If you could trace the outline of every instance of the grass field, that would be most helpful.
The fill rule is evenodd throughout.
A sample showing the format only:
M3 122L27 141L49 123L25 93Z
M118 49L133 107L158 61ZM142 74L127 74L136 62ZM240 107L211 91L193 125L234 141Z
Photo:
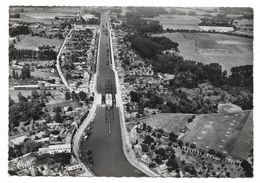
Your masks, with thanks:
M218 63L222 65L222 69L227 70L229 74L232 67L244 65L253 64L253 39L243 37L227 35L210 33L165 33L163 34L156 34L156 36L164 36L174 41L179 43L180 55L182 55L185 59L198 61L206 64L211 63Z
M198 18L193 16L179 15L171 14L167 14L165 15L161 15L157 17L153 18L144 18L146 19L155 20L160 22L164 29L170 28L171 29L177 30L175 29L185 29L196 30L200 30L200 27L199 29L198 24L202 21Z
M138 121L146 124L156 128L162 128L164 131L169 132L173 132L177 134L178 134L181 129L186 125L188 118L192 115L186 114L171 114L163 113L165 114L161 114L147 118Z
M184 142L194 143L198 147L202 149L207 149L205 150L213 149L225 153L230 154L234 154L233 148L234 149L240 148L240 151L235 153L237 157L246 158L250 151L253 146L252 137L251 133L253 133L253 121L252 116L250 119L251 111L243 111L243 112L228 114L218 114L202 115L198 116L194 122L193 126L188 130L182 138ZM244 146L245 143L248 146Z
M14 44L17 49L25 49L34 50L38 49L39 46L48 45L52 47L53 46L55 46L55 50L58 51L59 47L62 45L63 39L54 39L44 38L37 36L25 35L21 35L20 38L20 42L16 41L16 43Z
M45 24L50 25L53 23L51 22L56 23L60 23L64 20L56 20L52 19L44 18L39 19L31 17L32 16L27 16L26 14L22 14L21 13L20 18L9 18L9 21L12 22L20 21L25 22L31 23L35 22L39 22Z
M46 24L52 24L52 22L63 22L60 20L54 20L55 16L59 16L76 15L76 13L80 13L84 10L78 7L53 7L49 8L41 7L23 7L24 11L25 12L19 12L20 16L20 18L10 18L10 21L14 21L33 22L40 22ZM16 7L12 7L11 6L10 11L15 11Z
M39 19L53 19L57 16L72 16L77 14L74 12L75 13L71 12L26 12L24 13L23 14L23 15L28 16L32 18Z
M253 146L253 117L252 119L253 112L249 111L244 111L240 112L221 114L213 114L197 115L192 123L187 124L188 118L192 115L180 114L161 114L157 115L147 118L139 120L139 121L147 124L151 126L151 127L160 128L167 132L173 132L179 135L181 128L182 130L185 126L189 128L188 129L185 134L181 137L184 142L194 143L199 148L207 150L212 149L225 153L233 155L240 158L246 158L249 154L250 151Z
M212 7L201 7L197 8L193 7L189 8L187 7L183 8L185 7L177 7L173 9L183 12L185 12L187 14L190 12L194 12L198 15L209 14L213 15L213 16L217 14L218 13L208 13L207 10L212 10L216 8Z

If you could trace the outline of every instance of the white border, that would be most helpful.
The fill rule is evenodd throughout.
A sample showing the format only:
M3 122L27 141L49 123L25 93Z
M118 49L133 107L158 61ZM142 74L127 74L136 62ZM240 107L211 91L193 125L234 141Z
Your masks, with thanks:
M223 182L259 182L259 158L260 154L259 149L259 121L259 105L260 99L258 94L260 93L259 84L260 79L258 74L260 57L259 56L260 51L259 44L259 35L257 34L260 30L259 25L259 21L260 7L256 0L218 0L214 1L206 0L120 0L45 0L3 0L0 7L1 11L0 19L1 19L0 29L1 33L0 66L1 71L0 84L1 88L0 92L1 96L0 109L1 116L0 127L1 147L0 156L0 164L1 162L0 170L1 182L25 182L29 183L42 182L53 182L57 183L62 182L62 183L75 181L80 182L99 182L110 181L115 183L124 181L128 182L132 181L139 182L152 182L150 181L163 182L167 181L174 182L216 182L220 181ZM53 5L60 6L157 6L188 7L232 7L250 7L254 8L254 33L255 31L254 40L254 84L255 88L254 93L254 134L255 132L254 141L254 148L255 146L254 158L255 162L254 167L254 178L250 179L242 179L238 178L234 179L195 178L191 179L187 178L180 179L174 178L110 178L96 178L74 177L11 177L7 175L8 165L7 157L8 147L8 72L8 11L10 5L40 5L49 6Z

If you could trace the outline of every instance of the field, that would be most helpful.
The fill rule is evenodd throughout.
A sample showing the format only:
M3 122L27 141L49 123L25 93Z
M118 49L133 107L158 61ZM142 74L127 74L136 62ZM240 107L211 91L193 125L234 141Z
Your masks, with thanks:
M168 14L166 15L161 15L157 17L153 18L145 18L143 19L151 20L155 20L160 22L160 23L163 27L163 29L167 29L167 28L176 30L177 29L185 29L196 30L200 30L200 27L199 29L198 24L202 21L198 18L193 16L179 15L172 14Z
M16 43L14 44L17 49L22 49L37 50L39 46L48 45L52 47L53 46L55 46L55 50L58 51L61 45L62 45L63 39L54 39L44 38L37 36L25 35L21 35L20 37L20 41L19 43L16 39Z
M194 12L198 15L209 14L213 16L217 14L218 13L208 13L207 10L212 10L216 8L210 7L202 7L198 8L190 7L192 8L184 7L186 8L181 7L177 7L173 9L183 12L185 12L187 14L190 12Z
M232 67L244 65L253 64L253 39L236 36L227 35L210 33L165 33L163 34L157 34L153 36L164 36L174 41L179 43L180 55L184 57L185 59L190 60L198 61L206 64L211 63L218 63L222 65L222 69L227 70L229 74Z
M20 18L10 18L10 21L15 21L34 22L40 22L46 24L52 24L52 22L63 22L59 20L54 20L55 16L59 16L76 15L76 13L81 13L83 10L81 8L75 7L54 7L50 8L38 7L23 7L24 11L25 12L20 12L15 10L16 8L11 7L10 10L11 12L15 12L20 14ZM22 8L17 8L20 9Z
M249 111L244 111L240 112L221 114L213 114L197 115L192 123L186 123L191 115L183 114L161 114L147 118L139 120L139 122L145 123L151 126L151 127L160 128L167 132L173 132L180 135L180 130L186 127L188 129L181 138L185 142L194 143L199 148L207 150L212 149L225 153L233 155L240 158L246 158L249 154L250 151L253 146L253 112Z
M186 114L171 114L163 113L165 114L160 114L155 116L139 120L139 122L146 123L146 124L152 126L150 127L160 128L167 132L173 132L177 134L178 134L181 129L186 125L188 118L192 115Z
M50 25L53 23L51 22L56 23L60 23L63 21L61 20L56 20L48 18L40 18L42 19L35 18L31 16L29 16L25 13L21 13L20 16L20 18L9 18L10 23L11 22L15 22L20 21L31 23L35 22L39 22L45 24Z
M188 130L182 138L184 142L194 143L198 147L202 149L207 149L205 150L213 149L223 153L235 155L236 157L243 158L247 158L251 149L253 146L253 139L252 135L253 131L253 126L252 111L243 111L243 112L228 114L218 114L202 115L198 116L194 122L193 126ZM234 149L238 149L241 151L234 151Z

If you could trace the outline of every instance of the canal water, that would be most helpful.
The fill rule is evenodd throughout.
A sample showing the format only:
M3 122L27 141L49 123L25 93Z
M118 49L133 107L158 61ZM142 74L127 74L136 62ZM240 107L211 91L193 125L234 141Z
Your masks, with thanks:
M92 126L91 133L87 139L81 143L80 149L84 152L82 156L86 156L86 153L88 150L92 152L93 162L93 167L91 167L93 173L97 176L131 177L135 177L146 176L138 170L129 163L124 154L122 144L120 123L119 116L119 111L117 107L112 108L112 119L110 124L110 128L111 134L109 134L109 126L108 121L106 118L106 107L98 107L96 113ZM106 31L102 30L101 32L100 53L100 58L98 74L97 81L97 91L102 94L106 93L105 86L106 81L109 80L111 81L113 93L116 93L115 76L113 71L111 67L112 66L108 64L109 54L108 55L107 50L109 43L109 39ZM101 15L101 23L105 28L108 23L108 13L106 12Z

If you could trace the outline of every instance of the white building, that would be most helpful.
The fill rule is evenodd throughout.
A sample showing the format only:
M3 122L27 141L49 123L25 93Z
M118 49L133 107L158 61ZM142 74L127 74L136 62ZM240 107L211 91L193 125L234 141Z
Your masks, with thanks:
M49 147L45 148L39 148L38 152L40 155L43 154L50 154L65 153L71 153L71 144L61 144L57 145L50 145Z
M70 173L70 171L81 170L82 168L83 167L79 164L77 164L75 165L69 166L66 168L68 172L69 171Z

